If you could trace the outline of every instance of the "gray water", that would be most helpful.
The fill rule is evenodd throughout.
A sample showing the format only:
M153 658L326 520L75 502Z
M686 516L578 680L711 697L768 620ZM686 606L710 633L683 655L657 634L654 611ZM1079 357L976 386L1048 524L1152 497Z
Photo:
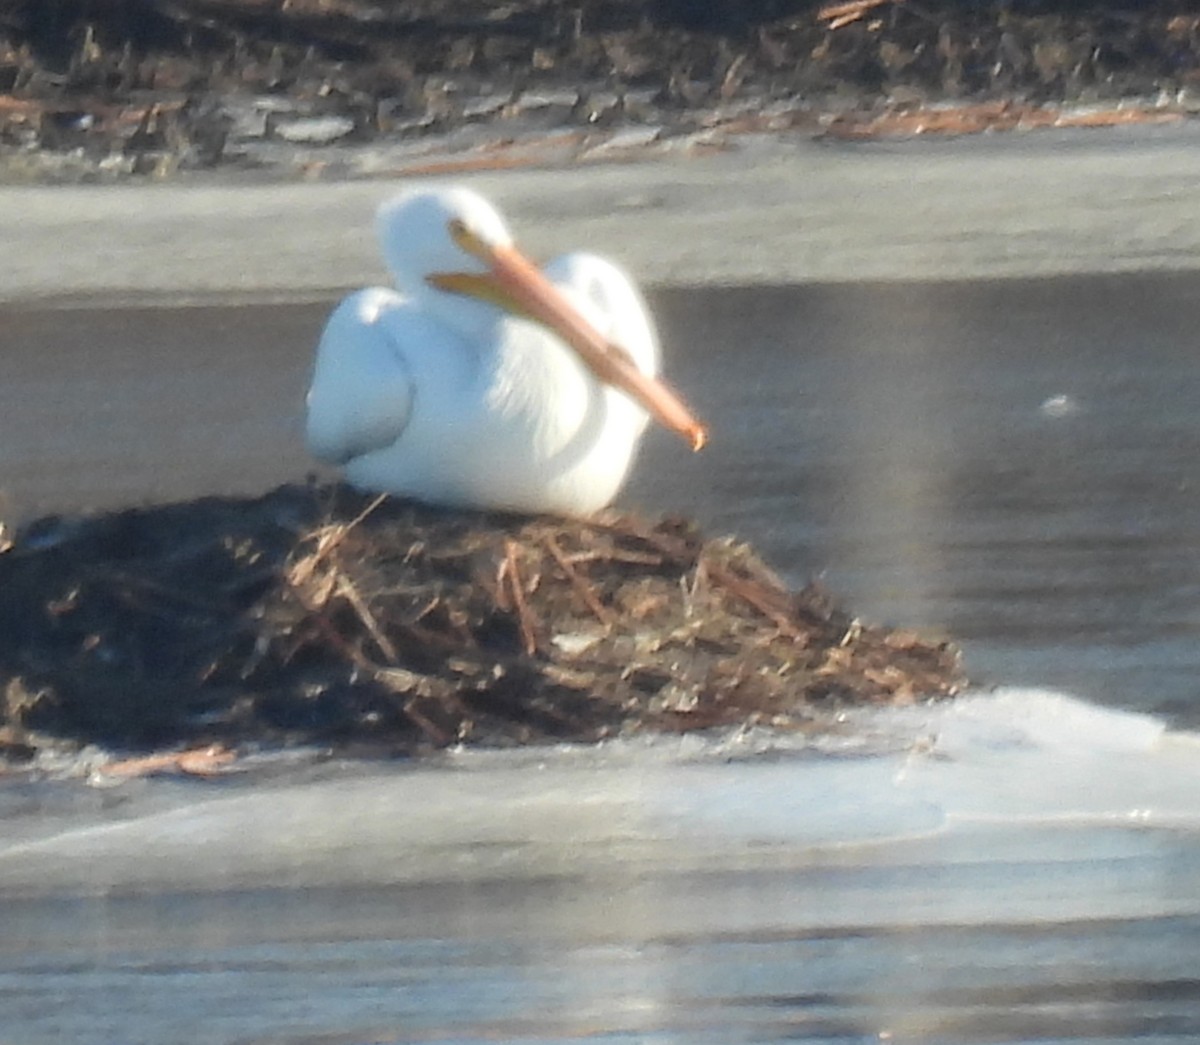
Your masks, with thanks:
M0 849L0 1043L85 1042L734 1041L1051 1042L1192 1041L1200 1035L1200 741L1185 730L1200 723L1200 420L1200 276L1150 275L1021 282L678 291L656 295L672 377L712 428L711 448L691 457L667 436L651 435L623 503L655 512L675 511L752 540L795 582L817 574L866 618L940 631L962 642L973 675L1002 689L924 718L853 720L837 744L820 750L761 738L725 737L592 754L454 756L432 767L310 765L216 785L150 781L103 789L40 782L0 787L7 841ZM0 402L8 518L218 492L252 492L306 473L297 438L310 350L328 303L314 306L163 311L10 311L0 316L7 366Z

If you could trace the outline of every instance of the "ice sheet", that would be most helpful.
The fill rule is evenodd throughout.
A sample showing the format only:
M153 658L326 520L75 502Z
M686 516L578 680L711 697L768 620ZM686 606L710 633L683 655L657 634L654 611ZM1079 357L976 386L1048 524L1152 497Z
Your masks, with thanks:
M1200 854L1200 737L1170 730L1155 717L1102 708L1064 694L1035 689L1001 689L945 704L847 715L842 735L817 741L753 733L619 742L594 748L455 754L426 767L341 764L283 773L280 779L183 786L160 780L104 793L100 804L51 802L28 795L23 826L0 845L0 895L84 894L273 887L355 886L622 873L708 873L768 868L926 868L1041 866L1074 869L1056 885L1047 870L1042 894L1059 903L1086 889L1112 892L1114 863L1146 874L1165 842ZM1123 878L1116 891L1129 909L1200 910L1200 887L1142 904ZM1105 871L1091 886L1079 877L1088 867Z

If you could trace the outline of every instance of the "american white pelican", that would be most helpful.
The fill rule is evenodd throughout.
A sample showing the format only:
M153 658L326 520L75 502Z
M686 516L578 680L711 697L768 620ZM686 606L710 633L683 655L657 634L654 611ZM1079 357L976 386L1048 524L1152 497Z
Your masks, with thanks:
M447 505L583 515L605 506L621 487L649 413L700 449L706 430L658 379L659 345L648 311L632 281L612 263L584 252L561 256L540 271L518 251L500 214L477 193L461 187L406 192L381 206L376 223L383 256L396 288L367 288L350 295L334 310L320 341L308 400L307 442L314 457L342 466L349 482L362 489L399 494Z

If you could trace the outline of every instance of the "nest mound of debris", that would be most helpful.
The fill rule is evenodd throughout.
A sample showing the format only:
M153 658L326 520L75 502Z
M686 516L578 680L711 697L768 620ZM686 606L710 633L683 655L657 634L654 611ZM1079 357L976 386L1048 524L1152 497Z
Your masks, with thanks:
M11 762L91 743L141 751L210 744L223 751L319 744L345 754L411 755L459 744L498 746L565 740L586 742L644 731L683 731L744 724L791 730L827 729L844 707L950 697L965 684L956 648L908 632L863 626L816 587L789 592L746 544L707 539L682 520L647 522L615 513L577 521L453 511L352 493L344 487L286 486L257 499L214 498L74 520L46 520L29 527L0 558L0 687L0 751Z
M220 168L308 176L407 173L414 165L405 153L355 162L331 156L329 146L416 142L459 135L452 146L501 146L521 136L573 128L580 138L540 155L560 162L586 155L591 135L615 128L640 128L647 138L721 148L723 134L754 130L844 134L945 133L1054 124L1057 105L1095 105L1084 126L1144 120L1128 108L1183 117L1200 107L1200 18L1192 0L1144 0L1138 4L1085 0L832 0L162 0L0 0L0 179L88 179ZM934 109L945 103L986 107L963 117L875 122L853 119L828 126L829 118Z

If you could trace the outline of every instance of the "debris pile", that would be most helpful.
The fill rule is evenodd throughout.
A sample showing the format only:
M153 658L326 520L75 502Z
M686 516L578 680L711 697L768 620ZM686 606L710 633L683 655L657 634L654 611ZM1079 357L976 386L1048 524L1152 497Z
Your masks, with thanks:
M0 689L0 750L10 761L33 757L40 748L91 743L140 751L211 745L204 759L226 748L321 744L345 753L412 754L457 744L506 745L743 725L800 731L827 728L840 708L953 696L965 683L953 646L859 623L815 586L791 593L743 543L707 539L678 519L648 523L617 513L577 521L449 511L351 493L343 487L288 486L257 499L211 499L33 526L0 559Z
M589 151L621 129L689 147L713 147L745 129L823 133L829 118L856 115L851 134L966 133L978 128L1041 126L1056 107L1083 105L1124 115L1107 120L1093 113L1091 125L1130 121L1129 110L1183 117L1200 109L1200 17L1189 0L1117 4L1095 0L1017 0L962 4L961 0L719 0L452 0L73 0L0 0L0 180L158 175L220 167L314 176L402 172L421 165L401 149L356 165L328 147L437 140L487 165L480 151L570 128L572 140L532 155L561 161ZM968 119L888 122L878 117L949 105L976 106ZM1035 113L1024 125L1011 111L987 120L988 104L999 102Z

